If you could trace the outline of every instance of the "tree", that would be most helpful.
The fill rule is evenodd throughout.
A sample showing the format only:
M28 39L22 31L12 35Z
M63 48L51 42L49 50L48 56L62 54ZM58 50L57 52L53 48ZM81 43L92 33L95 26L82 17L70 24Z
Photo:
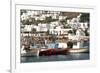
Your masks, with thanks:
M36 32L36 29L34 28L33 27L32 32Z
M72 30L69 30L68 33L71 34L73 33Z
M27 10L22 9L20 12L21 16L23 13L27 13Z
M90 20L90 14L88 13L82 13L82 15L80 17L80 22L89 22Z

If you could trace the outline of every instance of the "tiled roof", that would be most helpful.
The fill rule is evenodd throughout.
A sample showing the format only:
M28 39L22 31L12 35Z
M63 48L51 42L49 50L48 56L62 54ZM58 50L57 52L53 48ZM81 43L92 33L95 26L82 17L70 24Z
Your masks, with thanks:
M61 16L62 14L62 16L66 16L70 19L77 17L80 13L78 12L62 12Z

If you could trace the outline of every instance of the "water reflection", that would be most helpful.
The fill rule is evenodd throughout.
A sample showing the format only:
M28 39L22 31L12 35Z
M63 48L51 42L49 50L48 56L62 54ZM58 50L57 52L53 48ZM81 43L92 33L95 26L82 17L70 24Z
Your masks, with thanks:
M64 55L58 55L48 56L44 56L34 57L36 56L32 57L21 57L21 62L23 63L36 62L42 62L55 61L65 61L78 60L88 60L89 58L89 54L87 53L72 53L74 54Z

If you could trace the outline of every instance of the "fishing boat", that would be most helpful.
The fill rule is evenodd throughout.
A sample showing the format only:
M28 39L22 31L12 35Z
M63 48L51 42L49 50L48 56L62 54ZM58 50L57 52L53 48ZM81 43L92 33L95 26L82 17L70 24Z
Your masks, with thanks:
M21 56L45 56L58 55L67 55L71 53L82 53L89 52L89 50L85 48L75 49L77 48L73 49L75 48L72 48L60 49L62 48L58 49L37 49L33 50L35 49L28 51L30 52L22 53Z
M34 56L38 56L39 54L39 50L29 50L31 51L21 53L21 56L26 57Z
M66 55L70 52L69 51L68 49L47 49L49 50L40 51L39 56L44 56L57 55Z
M89 52L89 50L85 48L75 49L68 48L64 49L50 49L42 51L39 52L39 56L44 56L57 55L66 55L72 53L82 53Z

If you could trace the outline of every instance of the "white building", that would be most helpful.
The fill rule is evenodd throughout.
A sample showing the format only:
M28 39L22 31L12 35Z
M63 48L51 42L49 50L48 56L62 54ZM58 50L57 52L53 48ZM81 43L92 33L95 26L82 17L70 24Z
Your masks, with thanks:
M36 29L38 32L43 31L43 32L47 32L48 28L49 30L48 25L50 24L40 24L42 23L38 24L38 28Z
M80 22L80 18L81 14L80 14L75 18L74 18L67 20L67 23L71 25L71 27L76 29L81 28L84 30L84 29L88 28L88 22L86 22L82 23L84 22Z
M59 16L59 20L63 20L67 18L67 16Z
M24 30L24 31L31 32L33 26L31 25L25 25Z
M76 33L77 34L75 35L80 37L81 36L85 36L85 34L83 30L81 29L77 29Z
M60 35L67 34L68 34L68 31L73 29L49 29L49 33L52 34Z
M29 19L29 15L28 17L27 13L23 13L21 16L21 20L23 20L21 21Z

